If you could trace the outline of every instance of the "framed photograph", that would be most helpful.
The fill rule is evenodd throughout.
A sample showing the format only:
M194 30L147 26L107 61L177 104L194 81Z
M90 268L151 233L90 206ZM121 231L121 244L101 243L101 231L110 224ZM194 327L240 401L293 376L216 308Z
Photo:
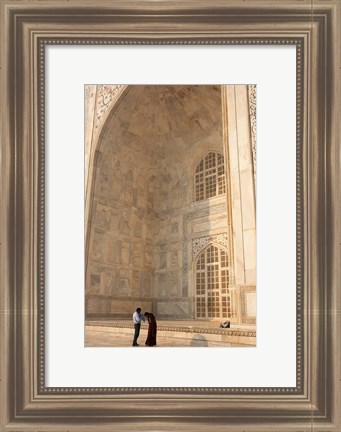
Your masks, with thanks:
M340 1L311 2L302 1L140 2L100 1L94 5L85 1L11 1L1 3L1 191L1 425L3 431L98 431L143 429L150 431L340 431L340 194Z

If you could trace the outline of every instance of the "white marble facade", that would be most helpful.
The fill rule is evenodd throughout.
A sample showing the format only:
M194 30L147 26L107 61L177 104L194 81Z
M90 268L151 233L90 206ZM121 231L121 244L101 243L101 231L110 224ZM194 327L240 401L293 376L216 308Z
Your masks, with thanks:
M198 318L198 277L206 278L206 286L210 276L200 272L197 262L201 253L213 245L228 256L228 306L215 316L205 318L229 319L233 322L250 325L255 324L256 306L255 292L256 272L255 190L255 88L247 86L106 86L111 92L110 106L106 109L102 123L98 118L98 105L94 99L99 86L89 86L86 90L86 149L87 194L86 199L86 317L127 318L137 306L154 312L158 318L175 320ZM224 192L196 200L195 173L199 163L210 154L221 155L224 166ZM94 134L93 130L99 123L101 129ZM205 293L200 296L210 302Z

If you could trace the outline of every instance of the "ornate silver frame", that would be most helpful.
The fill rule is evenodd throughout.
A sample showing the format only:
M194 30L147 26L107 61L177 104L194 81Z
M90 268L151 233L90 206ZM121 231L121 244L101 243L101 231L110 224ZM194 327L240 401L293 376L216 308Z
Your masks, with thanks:
M340 21L341 5L338 0L312 1L287 0L279 1L146 1L132 2L99 0L94 6L86 0L56 1L4 0L1 6L1 91L3 96L1 110L1 184L2 188L1 213L1 389L2 431L55 431L59 430L84 431L132 430L138 427L150 431L196 430L225 431L337 431L341 430L340 405L340 201L338 189L340 182ZM291 388L54 388L45 386L44 340L44 205L45 201L44 154L45 115L44 110L44 54L46 44L206 44L269 44L278 45L295 44L297 51L297 384Z

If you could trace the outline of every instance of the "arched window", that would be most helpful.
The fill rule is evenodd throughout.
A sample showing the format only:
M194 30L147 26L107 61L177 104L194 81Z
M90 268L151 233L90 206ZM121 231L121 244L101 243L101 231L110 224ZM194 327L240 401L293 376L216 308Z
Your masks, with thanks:
M215 152L209 152L205 157L201 159L196 168L194 181L195 183L195 201L200 201L215 196L220 195L225 193L225 179L224 158L222 154Z
M229 267L227 251L220 247L210 244L205 250L201 252L196 261L195 267L196 307L196 318L230 318L231 302L229 288Z

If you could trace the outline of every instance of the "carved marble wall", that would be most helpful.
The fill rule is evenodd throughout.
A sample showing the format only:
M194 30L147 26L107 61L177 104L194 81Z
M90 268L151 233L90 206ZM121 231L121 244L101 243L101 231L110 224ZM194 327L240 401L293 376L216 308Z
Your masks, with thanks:
M87 232L90 213L93 181L93 174L95 162L96 150L100 136L106 121L110 113L117 107L119 102L127 88L127 85L85 85L84 92L85 120L85 140L84 163L84 170L85 204L85 228Z
M103 129L93 162L93 187L91 191L87 252L86 295L86 313L88 317L129 317L137 306L155 312L158 318L181 319L194 317L194 275L193 264L199 252L211 241L228 249L231 242L229 202L225 194L194 203L194 186L193 175L196 165L204 155L213 150L225 154L223 134L221 88L216 86L131 86ZM248 309L244 304L244 309L252 312L253 299L248 296ZM242 306L240 300L234 313L240 317Z
M102 149L98 153L96 163L96 178L91 211L87 277L87 296L92 306L90 314L96 314L95 301L92 296L96 296L97 301L106 299L107 305L105 315L124 315L131 310L132 302L146 305L151 311L152 305L153 239L153 228L155 224L156 216L152 210L152 195L148 195L148 188L144 186L151 182L152 175L147 172L152 163L152 159L145 155L138 154L133 150L116 147L114 152L109 150L110 135L105 135Z

